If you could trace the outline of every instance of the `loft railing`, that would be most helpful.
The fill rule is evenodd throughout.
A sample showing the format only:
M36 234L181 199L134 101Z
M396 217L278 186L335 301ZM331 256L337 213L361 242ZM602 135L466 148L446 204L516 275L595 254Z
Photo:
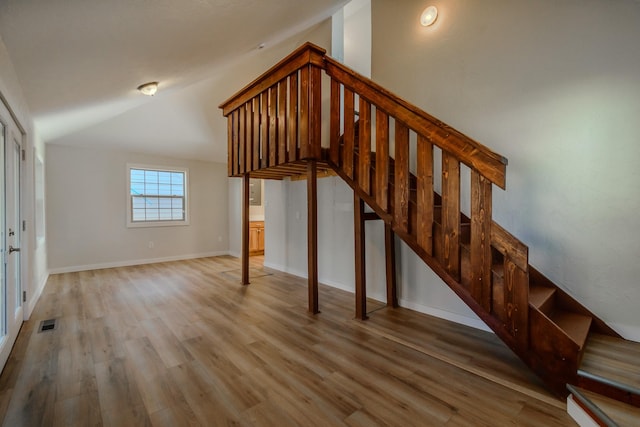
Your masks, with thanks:
M239 177L252 171L268 168L301 160L321 157L321 75L326 51L308 42L285 58L220 106L228 120L228 176Z

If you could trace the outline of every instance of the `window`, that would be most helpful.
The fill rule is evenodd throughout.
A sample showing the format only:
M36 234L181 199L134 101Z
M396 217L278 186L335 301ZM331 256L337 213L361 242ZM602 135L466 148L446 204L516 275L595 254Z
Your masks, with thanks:
M128 182L127 227L134 227L188 225L188 203L187 194L188 170L184 168L168 168L139 165L127 165Z

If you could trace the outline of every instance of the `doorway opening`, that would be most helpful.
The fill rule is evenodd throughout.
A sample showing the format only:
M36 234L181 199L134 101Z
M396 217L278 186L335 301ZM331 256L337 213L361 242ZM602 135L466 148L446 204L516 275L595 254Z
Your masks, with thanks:
M264 195L264 180L258 179L251 179L249 186L249 214L250 218L249 231L249 249L250 261L252 265L262 267L264 263L265 245L265 218L264 214L265 210Z

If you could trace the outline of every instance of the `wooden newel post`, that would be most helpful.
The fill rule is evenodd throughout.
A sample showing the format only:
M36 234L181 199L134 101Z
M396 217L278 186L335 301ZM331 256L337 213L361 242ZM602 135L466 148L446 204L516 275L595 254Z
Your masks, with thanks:
M242 223L242 232L241 255L241 262L242 266L241 281L242 285L248 285L249 283L249 220L250 176L248 173L243 176Z

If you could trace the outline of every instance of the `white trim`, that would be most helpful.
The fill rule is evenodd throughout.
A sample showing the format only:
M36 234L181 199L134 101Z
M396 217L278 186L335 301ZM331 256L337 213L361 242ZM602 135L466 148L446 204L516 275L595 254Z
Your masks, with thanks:
M480 320L439 309L418 304L411 301L401 299L398 301L400 306L411 310L467 326L477 329L493 333L493 332L485 323ZM304 278L308 278L306 272L288 268L281 265L264 262L265 267L273 269ZM343 284L335 282L318 279L323 284L352 293L354 293L353 286ZM386 295L373 294L367 296L377 301L386 302Z
M175 261L218 256L229 255L229 251L216 251L212 252L190 254L158 258L120 261L105 263L94 264L75 266L64 267L49 269L49 274L55 274L76 272L109 268L113 268L130 266Z
M574 400L573 395L569 395L567 398L567 412L576 423L581 427L597 427L600 425L595 422L587 412Z
M160 166L144 164L126 163L126 181L127 185L125 192L127 198L126 205L126 227L131 228L185 226L190 225L190 213L189 168L185 167L169 166ZM180 221L173 220L171 221L133 221L132 217L131 194L131 169L147 170L165 172L179 172L184 174L184 207L184 220Z
M25 309L24 316L25 321L29 319L43 291L49 277L49 273L45 273L40 279L40 281L33 293L29 296L28 301L24 304L26 305Z
M640 343L640 327L633 325L628 325L612 322L607 322L608 325L626 339Z
M480 320L436 308L425 306L411 301L400 299L399 304L400 306L425 314L467 326L477 329L493 333L493 332L485 323Z

